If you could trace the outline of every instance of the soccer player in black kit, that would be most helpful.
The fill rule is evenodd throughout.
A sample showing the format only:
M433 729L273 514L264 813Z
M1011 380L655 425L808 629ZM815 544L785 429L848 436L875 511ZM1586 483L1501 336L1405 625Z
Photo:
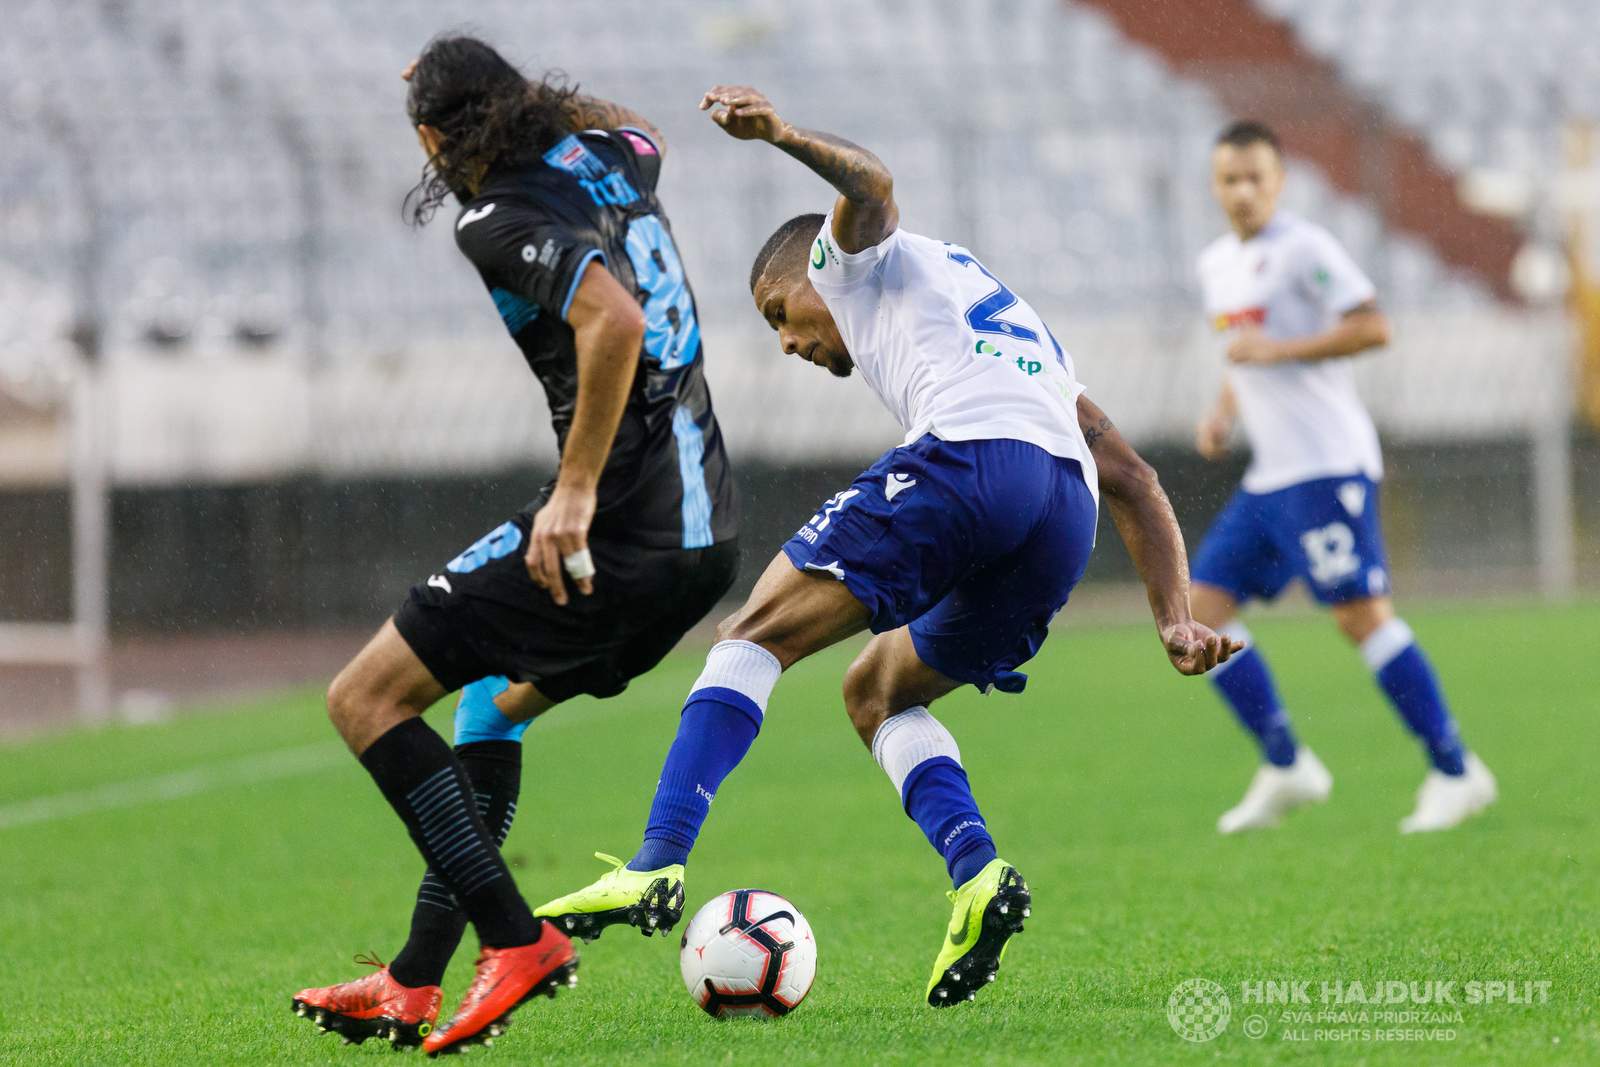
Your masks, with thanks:
M378 1035L434 1053L493 1038L517 1004L575 979L576 957L567 935L530 912L498 850L516 807L521 772L520 724L577 694L611 697L660 660L725 594L736 577L738 506L704 376L696 307L655 189L665 143L641 116L551 81L531 82L480 40L452 35L431 42L407 72L409 116L430 161L412 210L420 223L450 194L462 205L454 225L458 246L477 268L513 338L546 391L561 452L559 473L534 502L425 580L330 686L329 717L400 817L428 863L407 946L393 963L359 981L299 993L296 1011L356 1042ZM469 920L482 943L475 981L449 1022L436 1030L441 978ZM463 687L455 751L419 717L439 698Z

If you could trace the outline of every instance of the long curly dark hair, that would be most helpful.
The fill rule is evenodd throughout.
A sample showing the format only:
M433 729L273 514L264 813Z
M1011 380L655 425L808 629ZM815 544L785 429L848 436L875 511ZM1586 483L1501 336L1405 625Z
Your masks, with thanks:
M424 225L449 194L464 202L471 197L470 188L490 168L522 162L548 149L568 133L576 86L568 86L560 73L547 74L541 82L531 82L487 44L471 36L447 35L432 40L421 54L409 82L407 112L413 126L427 125L441 131L440 149L425 165L420 182L407 194L405 211L414 225Z

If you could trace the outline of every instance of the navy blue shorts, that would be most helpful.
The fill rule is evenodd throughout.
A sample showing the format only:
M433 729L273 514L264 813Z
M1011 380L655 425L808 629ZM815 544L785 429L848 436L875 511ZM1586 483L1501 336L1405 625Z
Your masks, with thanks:
M1241 603L1253 597L1271 601L1296 577L1303 579L1314 597L1325 605L1390 593L1387 556L1380 528L1377 484L1363 475L1310 480L1267 494L1237 491L1204 537L1192 563L1192 579L1227 590Z
M1037 654L1052 620L1084 573L1094 541L1097 509L1077 461L1058 458L1035 445L1007 439L946 442L927 434L911 445L892 449L821 508L782 549L796 568L832 573L871 611L871 631L881 633L908 625L919 658L946 677L987 689L1022 692L1027 678L1014 669Z

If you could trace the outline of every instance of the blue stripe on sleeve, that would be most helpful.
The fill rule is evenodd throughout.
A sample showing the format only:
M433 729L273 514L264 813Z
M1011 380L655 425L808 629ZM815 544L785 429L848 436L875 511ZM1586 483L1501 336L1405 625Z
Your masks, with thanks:
M571 304L575 296L576 290L581 282L589 262L598 257L604 265L606 257L599 249L592 249L584 255L577 268L567 294L561 308L561 317L565 322Z

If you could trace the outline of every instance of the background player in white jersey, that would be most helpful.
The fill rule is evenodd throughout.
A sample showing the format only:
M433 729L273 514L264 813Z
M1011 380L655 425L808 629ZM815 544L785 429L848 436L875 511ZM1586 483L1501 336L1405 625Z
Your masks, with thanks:
M1198 428L1197 447L1210 460L1224 456L1235 418L1241 420L1253 453L1241 486L1202 541L1194 561L1193 611L1196 619L1250 646L1212 674L1213 683L1259 742L1265 759L1241 802L1218 819L1222 833L1271 826L1296 805L1325 800L1332 777L1308 747L1297 743L1263 658L1235 613L1249 598L1273 599L1290 581L1301 577L1363 656L1401 717L1425 744L1432 766L1418 792L1415 810L1399 824L1403 833L1451 828L1496 799L1496 781L1481 761L1464 747L1432 667L1393 608L1377 504L1383 466L1376 431L1355 389L1349 356L1388 342L1389 324L1377 305L1374 287L1328 231L1276 208L1286 175L1274 132L1257 122L1239 122L1222 132L1213 152L1213 190L1233 229L1201 252L1199 267L1206 313L1226 341L1227 372L1220 396Z
M1166 652L1179 671L1197 675L1225 660L1236 646L1191 620L1183 541L1158 480L1076 383L1070 359L1035 312L961 247L900 231L891 175L873 154L830 135L791 127L752 89L720 87L701 102L731 136L769 141L828 180L839 192L831 214L794 218L770 237L751 270L751 293L785 350L845 378L856 368L906 430L905 440L824 505L771 562L744 608L727 620L688 701L656 793L643 847L633 860L587 888L537 910L578 934L597 933L596 919L648 924L651 887L676 884L717 788L754 741L779 674L797 661L866 628L876 634L843 678L844 699L851 721L893 783L906 811L947 862L955 910L926 992L934 1007L967 1000L995 976L1004 946L1028 913L1031 898L1021 874L998 857L950 735L926 706L964 684L1018 693L1027 681L1016 669L1034 655L1087 563L1095 532L1098 485L1140 570Z

